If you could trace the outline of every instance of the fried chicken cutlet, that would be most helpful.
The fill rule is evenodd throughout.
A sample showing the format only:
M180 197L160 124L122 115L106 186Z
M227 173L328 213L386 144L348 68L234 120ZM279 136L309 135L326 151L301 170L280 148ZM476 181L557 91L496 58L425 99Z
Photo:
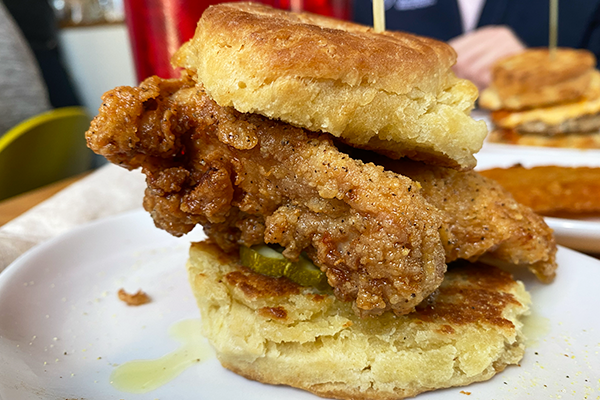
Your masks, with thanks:
M507 263L526 266L542 281L548 283L554 278L557 265L555 260L556 246L554 236L542 218L531 209L516 201L498 182L487 178L474 171L460 172L447 168L428 166L421 163L409 161L393 161L391 165L383 164L386 168L411 178L421 184L423 195L428 202L443 211L444 226L442 235L448 263L457 259L475 260L485 254Z
M400 160L383 159L379 156L378 163L386 169L408 177L419 183L422 189L421 193L430 204L442 211L443 217L442 242L446 252L446 261L449 263L458 259L476 260L485 255L510 264L526 266L542 281L548 283L554 278L557 266L555 261L556 245L552 232L541 217L528 207L518 202L497 182L474 171L459 172L453 169L430 165L406 159ZM365 161L375 162L372 153L348 149L350 155Z
M292 260L304 251L325 272L337 298L354 302L356 312L362 315L378 315L389 310L405 315L440 285L445 271L445 260L459 257L474 258L484 251L495 251L510 260L513 254L530 251L528 240L511 240L508 234L491 236L475 252L462 251L475 242L468 234L447 236L448 222L442 207L427 200L419 184L406 177L370 163L363 163L338 150L329 135L314 133L257 115L240 113L231 108L220 107L204 93L188 75L179 80L162 80L156 77L147 79L139 88L118 88L105 94L100 112L87 134L88 146L114 163L132 169L142 166L148 182L144 204L158 226L175 235L182 235L200 223L208 236L227 252L242 244L276 243L285 247L284 255ZM482 229L504 224L515 232L524 221L517 216L481 213L481 217L490 219ZM462 191L455 187L457 195L447 199L460 205L451 210L454 220L465 219L464 227L471 226ZM555 268L553 243L549 240L542 244L542 255L535 259ZM543 277L550 278L554 269L550 267ZM451 180L448 191L459 181ZM511 242L505 253L498 251ZM491 186L482 185L479 190L484 191Z
M359 314L380 314L390 309L399 314L406 314L438 287L446 270L444 249L439 238L441 214L427 203L412 180L371 164L364 164L338 151L329 135L313 133L253 114L241 114L230 108L222 108L196 89L192 80L162 81L154 76L137 88L118 88L104 96L104 103L87 136L90 147L113 162L129 168L142 166L148 182L144 206L152 215L157 225L175 235L185 234L199 222L204 226L206 234L228 252L242 244L277 243L286 248L283 255L294 260L304 251L325 272L336 296L346 301L354 301Z

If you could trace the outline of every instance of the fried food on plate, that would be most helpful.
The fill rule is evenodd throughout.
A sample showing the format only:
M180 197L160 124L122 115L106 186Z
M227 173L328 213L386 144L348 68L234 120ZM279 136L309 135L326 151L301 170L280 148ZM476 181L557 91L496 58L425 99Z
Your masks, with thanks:
M176 235L184 234L200 223L211 238L228 251L242 244L277 243L286 248L284 255L295 260L303 250L326 273L338 296L347 301L354 300L360 314L379 314L390 309L399 314L407 313L440 284L446 261L458 258L474 259L487 252L505 250L504 259L533 268L544 281L552 280L556 266L554 257L555 247L550 230L534 216L528 219L516 218L529 213L516 204L509 195L485 181L466 190L478 176L442 167L425 166L415 169L413 179L419 180L418 173L431 174L434 188L444 188L444 192L424 198L418 183L398 173L357 160L338 150L328 136L315 134L252 114L240 114L230 108L219 107L207 96L200 93L191 80L165 81L152 77L139 88L118 88L104 96L104 107L92 125L88 138L90 146L113 162L132 168L142 165L149 179L144 205L158 226ZM497 213L485 211L494 204L509 204ZM537 239L529 241L515 240L521 232ZM443 218L447 219L444 231L440 230ZM397 172L411 176L408 168ZM473 199L484 206L473 208ZM140 126L124 126L135 120ZM444 183L444 175L453 177ZM536 251L529 247L538 242ZM422 178L425 190L428 181ZM444 207L452 210L443 214Z
M594 167L539 166L527 168L521 165L517 165L507 168L496 168L479 171L482 175L497 181L513 195L517 201L529 207L541 215L554 216L600 215L600 168Z
M142 165L148 177L144 206L152 215L157 225L175 235L185 234L200 222L207 234L225 250L230 251L242 244L276 243L286 248L284 255L295 260L304 250L327 275L338 296L347 301L354 301L360 314L379 314L390 309L399 314L407 313L440 285L446 268L444 250L440 240L441 214L420 195L417 185L409 178L351 158L337 149L328 135L312 133L254 114L241 114L230 108L219 107L190 80L163 81L155 77L144 82L141 88L118 88L104 96L104 106L92 126L87 139L90 146L113 162L132 168Z
M235 255L226 255L217 245L204 242L193 244L187 266L189 276L203 319L203 333L215 345L220 363L242 376L265 383L290 385L310 391L320 396L344 399L400 399L435 389L463 385L488 379L508 365L518 363L524 353L523 318L528 312L530 299L522 283L514 281L509 274L490 266L466 263L451 265L440 288L417 307L415 312L399 317L389 313L377 318L360 318L355 315L349 303L340 302L335 296L299 286L283 278L276 279L257 274L241 266Z
M496 63L492 71L492 84L482 92L479 104L482 108L491 110L491 119L495 128L487 139L496 142L537 146L585 148L600 148L600 72L595 69L596 63L595 57L590 51L565 48L559 48L552 59L547 48L534 48L501 60Z
M126 292L122 287L118 292L118 298L125 303L130 306L137 306L149 303L151 300L149 296L144 292L140 289L134 294Z
M421 185L423 195L427 201L443 212L443 243L446 250L446 261L450 262L459 259L475 260L485 254L502 261L512 264L526 266L543 282L551 282L555 276L557 266L555 258L556 248L555 240L551 230L540 216L511 196L500 184L473 171L462 173L447 168L427 166L419 162L407 161L393 161L383 164L391 170L411 178Z
M198 298L207 335L216 347L223 365L245 376L265 382L294 385L324 395L345 398L400 398L424 391L486 379L523 356L519 317L529 303L521 285L483 263L445 274L448 262L462 258L474 261L487 255L532 269L546 283L554 277L556 247L548 227L494 183L470 171L485 134L485 124L474 122L468 115L476 95L472 83L456 79L450 70L455 56L449 45L413 35L389 32L376 34L369 28L316 16L293 14L253 3L230 3L209 7L199 23L196 35L173 59L176 65L186 68L180 79L147 78L139 87L120 87L104 94L102 107L86 135L89 147L114 163L130 169L141 167L148 178L144 204L158 227L179 236L202 224L218 261L200 261L207 256L192 246L189 265L192 287ZM282 258L286 269L309 257L310 271L325 275L331 288L300 288L287 278L270 278L238 265L240 247L248 259L258 259L255 245ZM394 157L404 156L418 161L395 161L371 150ZM237 347L241 332L248 341Z

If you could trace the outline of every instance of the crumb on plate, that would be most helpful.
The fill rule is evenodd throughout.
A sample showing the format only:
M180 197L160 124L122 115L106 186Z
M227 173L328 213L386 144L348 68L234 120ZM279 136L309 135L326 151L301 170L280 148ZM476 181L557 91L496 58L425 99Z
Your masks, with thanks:
M130 306L137 306L145 304L151 302L150 297L146 293L141 290L134 294L130 294L126 292L122 287L118 292L118 296L120 300L124 302Z

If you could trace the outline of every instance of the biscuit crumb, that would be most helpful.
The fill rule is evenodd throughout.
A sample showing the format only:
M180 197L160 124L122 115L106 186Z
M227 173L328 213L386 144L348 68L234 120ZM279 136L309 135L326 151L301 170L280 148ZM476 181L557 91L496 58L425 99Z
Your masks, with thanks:
M463 394L467 395L471 395L471 392L469 392L461 390L460 393Z
M146 293L141 290L134 294L130 294L126 292L122 287L118 292L118 296L120 300L124 302L130 306L137 306L145 304L151 302L150 297Z

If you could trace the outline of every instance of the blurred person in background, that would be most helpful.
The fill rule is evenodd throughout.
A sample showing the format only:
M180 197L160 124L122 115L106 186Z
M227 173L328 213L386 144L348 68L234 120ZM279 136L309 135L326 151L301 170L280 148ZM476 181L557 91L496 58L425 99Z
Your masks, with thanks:
M56 17L53 9L47 0L1 0L18 26L34 55L46 85L51 105L55 108L82 105L77 95L70 77L63 63L59 47L59 29Z
M548 46L549 36L549 0L385 0L386 14L386 29L405 31L446 41L456 49L458 56L455 72L458 76L471 80L481 89L487 87L491 79L490 68L496 60L520 52L527 47ZM570 0L559 5L558 38L558 46L589 49L600 61L600 0ZM354 21L372 26L372 0L354 0Z
M1 0L0 3L0 136L23 120L50 109L51 107L45 83L35 58L25 38Z

